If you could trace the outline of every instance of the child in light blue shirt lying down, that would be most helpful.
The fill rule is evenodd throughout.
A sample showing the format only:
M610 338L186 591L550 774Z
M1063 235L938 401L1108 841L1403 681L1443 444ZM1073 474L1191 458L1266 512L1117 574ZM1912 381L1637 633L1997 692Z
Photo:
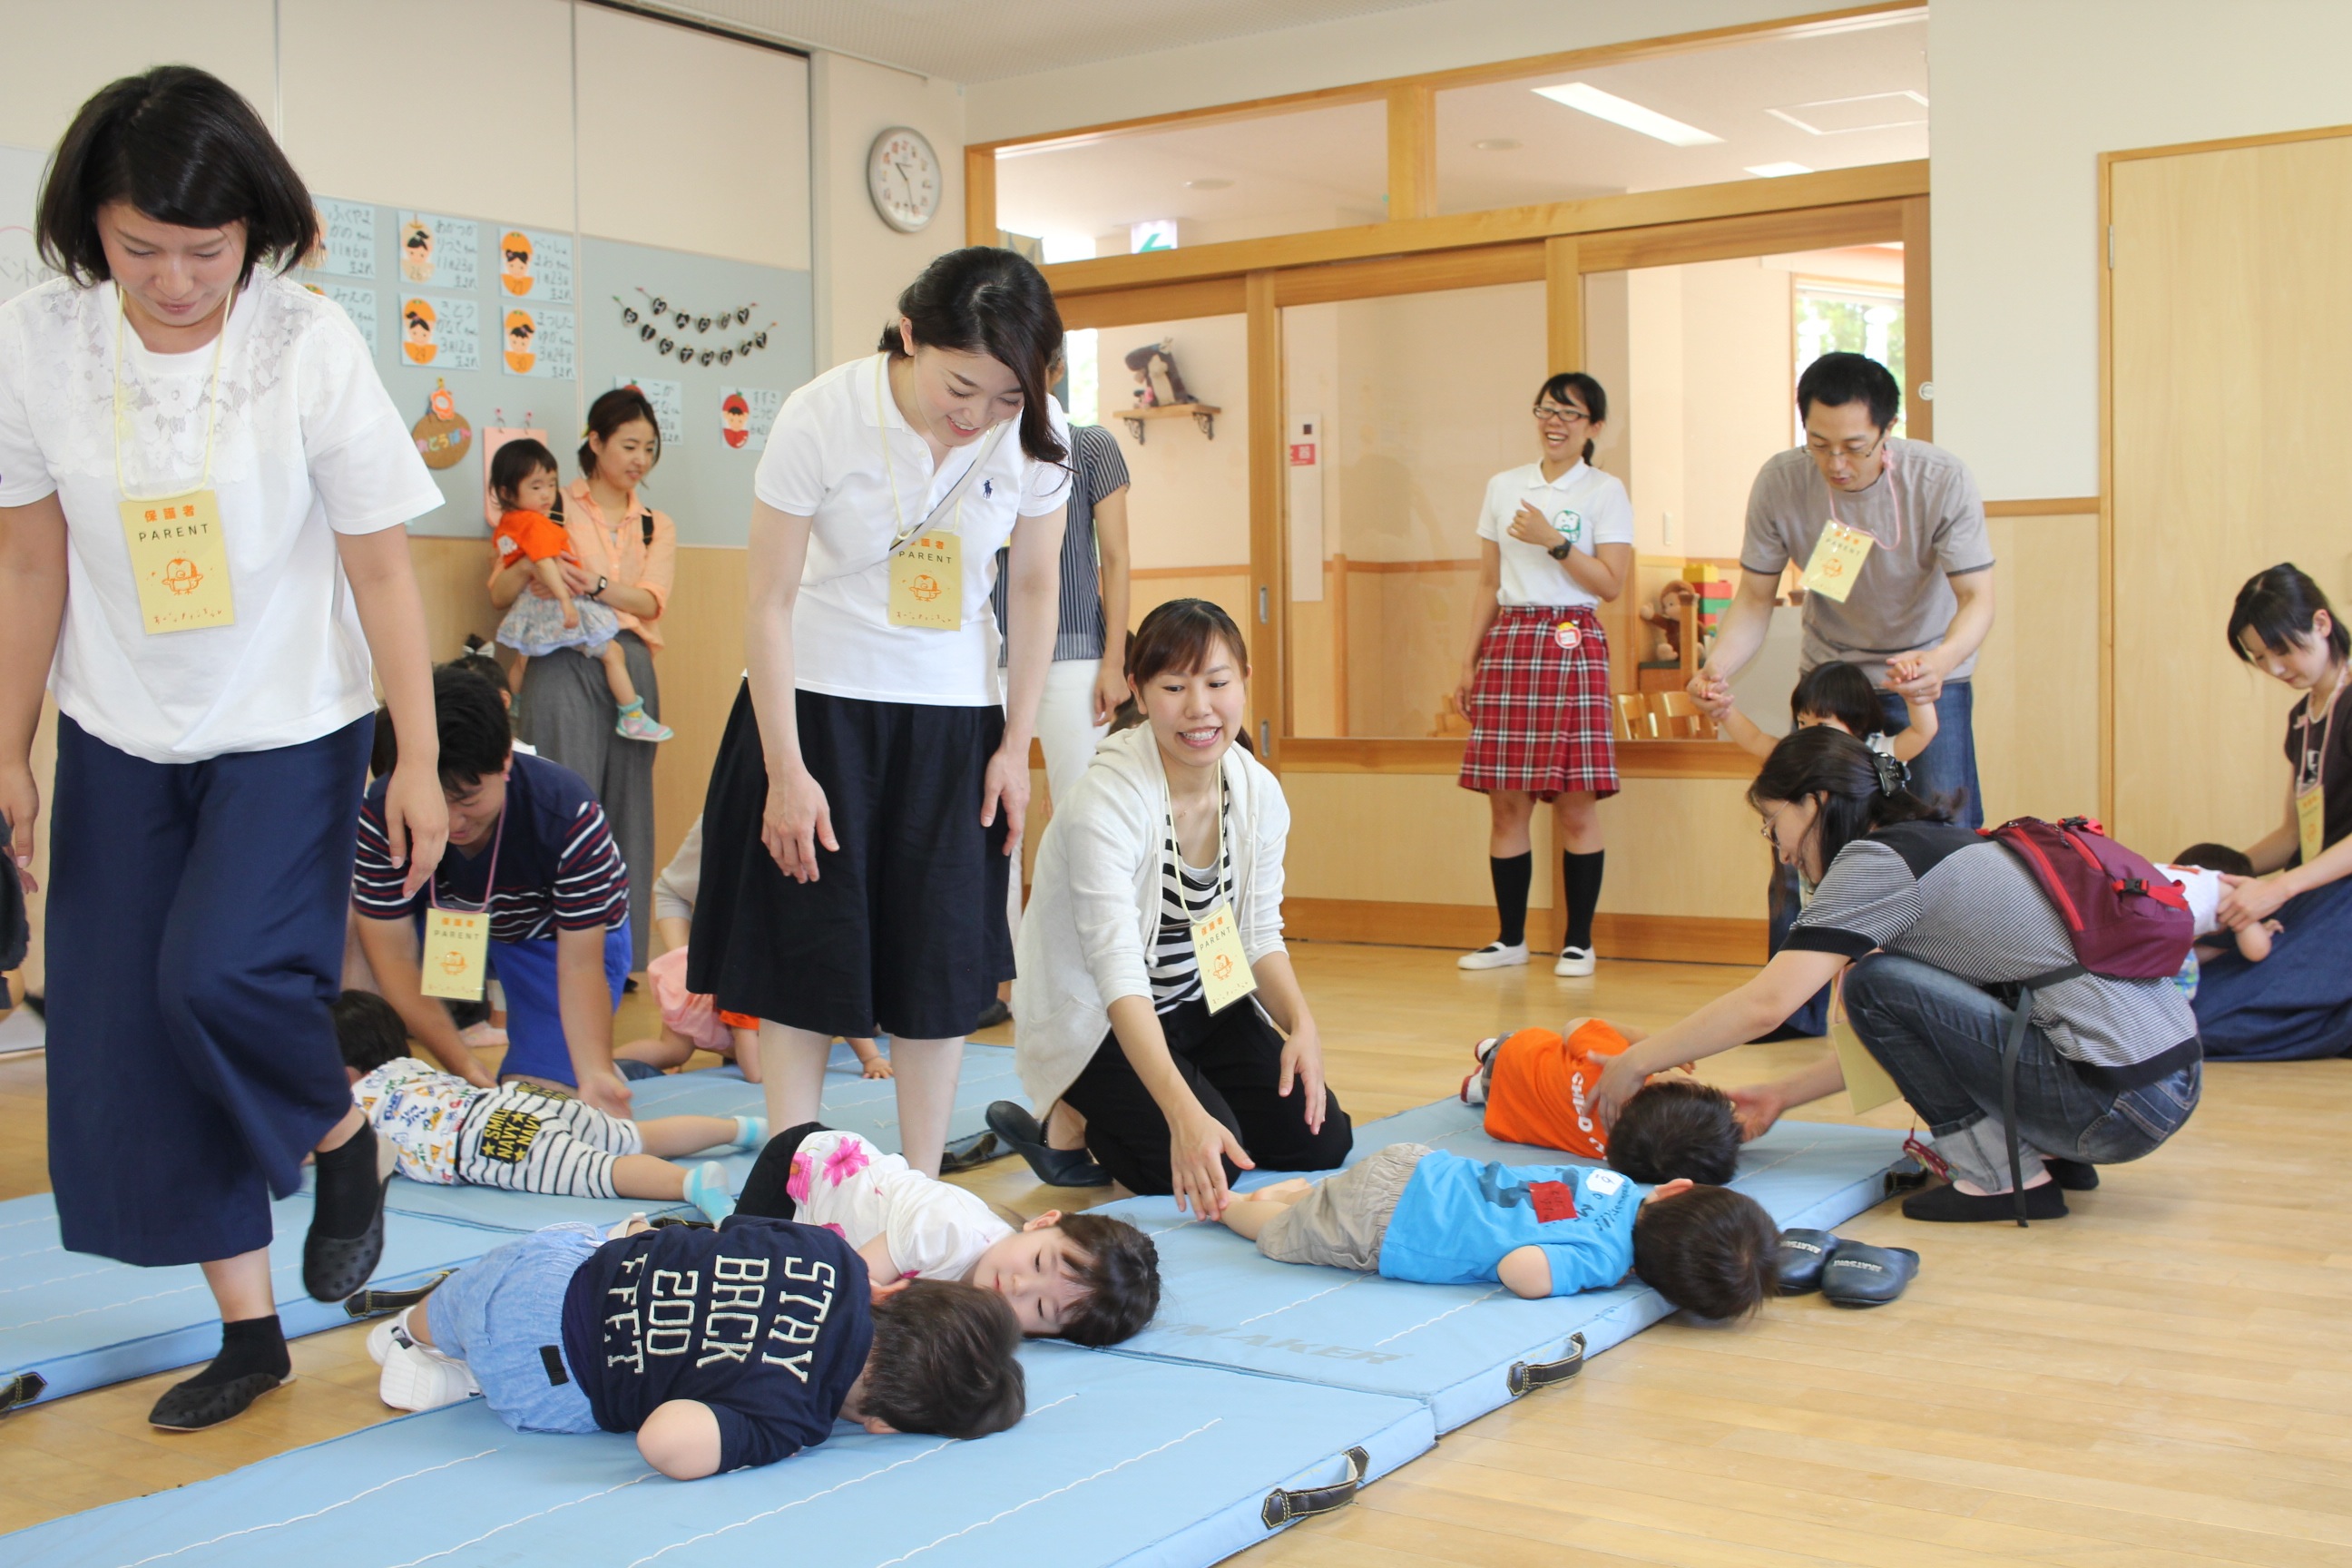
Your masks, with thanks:
M1729 1319L1753 1313L1776 1289L1779 1231L1759 1204L1728 1188L1677 1180L1646 1190L1615 1171L1577 1165L1504 1166L1408 1143L1388 1146L1319 1184L1297 1178L1234 1197L1222 1221L1276 1261L1320 1264L1428 1283L1498 1283L1521 1298L1541 1298L1614 1286L1633 1272L1675 1304L1706 1319Z

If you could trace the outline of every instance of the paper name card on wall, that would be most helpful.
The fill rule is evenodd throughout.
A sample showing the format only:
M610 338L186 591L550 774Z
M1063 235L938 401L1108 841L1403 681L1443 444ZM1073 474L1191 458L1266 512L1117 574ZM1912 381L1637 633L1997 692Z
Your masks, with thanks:
M575 377L575 321L571 311L539 309L519 305L509 305L502 313L500 331L501 352L506 371L514 375L568 380Z
M321 226L321 247L306 262L310 270L340 277L372 279L375 277L375 208L370 204L317 196L314 203Z
M401 360L404 363L446 372L467 372L480 369L479 304L474 300L462 298L413 294L403 298L401 309Z
M569 305L573 302L574 264L572 237L531 229L516 228L504 231L499 243L499 285L507 295L544 304Z
M785 395L776 389L747 387L722 388L720 419L722 437L730 447L762 449L781 409Z
M655 411L661 441L665 448L682 443L686 434L682 384L673 380L628 375L615 375L612 381L614 387L635 387L644 395Z
M478 285L478 226L471 221L421 212L401 211L398 216L398 251L401 278L408 283L430 285L442 289L470 291Z
M311 285L323 296L341 307L360 331L368 347L372 358L380 352L376 289L337 284Z

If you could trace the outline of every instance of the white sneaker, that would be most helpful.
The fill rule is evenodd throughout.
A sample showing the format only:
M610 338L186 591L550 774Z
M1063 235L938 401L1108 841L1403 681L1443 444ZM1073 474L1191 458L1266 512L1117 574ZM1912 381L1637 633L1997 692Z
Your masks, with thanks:
M480 1387L465 1363L411 1339L405 1329L405 1312L372 1327L368 1338L369 1353L383 1367L379 1382L379 1398L389 1407L413 1411L430 1410L480 1395Z
M1496 942L1457 959L1457 965L1461 970L1473 971L1527 964L1530 952L1525 942L1508 945Z
M1564 947L1561 951L1552 971L1558 977L1589 977L1596 972L1596 959L1593 950Z

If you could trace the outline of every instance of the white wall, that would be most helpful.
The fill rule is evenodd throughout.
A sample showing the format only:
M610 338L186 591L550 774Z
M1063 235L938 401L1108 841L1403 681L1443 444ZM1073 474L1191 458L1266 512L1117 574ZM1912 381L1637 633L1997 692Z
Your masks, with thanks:
M956 83L918 77L836 55L820 53L812 60L814 204L815 214L816 364L821 368L873 353L882 326L894 316L896 297L932 258L963 245L964 100ZM879 132L903 124L926 135L942 163L943 197L939 214L923 231L902 235L881 221L866 192L866 153Z
M1139 570L1247 565L1250 558L1246 321L1238 314L1102 329L1098 334L1101 423L1116 435L1130 476L1129 516L1132 565ZM1204 437L1194 420L1146 421L1147 440L1139 446L1116 412L1132 405L1133 374L1122 363L1129 350L1172 338L1172 355L1192 397L1223 410L1213 418L1214 438ZM1158 602L1139 589L1138 604Z
M1937 442L1966 458L1989 500L2094 496L2098 488L2097 156L2098 153L2352 122L2352 6L2340 0L2243 0L2221 8L2190 0L1937 0L1930 26Z

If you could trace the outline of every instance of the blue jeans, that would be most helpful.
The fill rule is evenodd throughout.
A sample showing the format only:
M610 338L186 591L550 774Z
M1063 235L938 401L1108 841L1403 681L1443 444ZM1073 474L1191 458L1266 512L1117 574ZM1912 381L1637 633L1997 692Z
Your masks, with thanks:
M576 1434L599 1430L590 1405L563 1353L562 1322L565 1295L573 1275L604 1241L603 1231L590 1225L569 1223L548 1227L503 1246L452 1275L434 1290L425 1304L434 1348L467 1363L492 1412L514 1430ZM551 1347L565 1377L555 1383L546 1351Z
M576 1078L562 1021L555 938L524 942L490 944L490 963L507 996L509 1048L499 1068L501 1076L526 1075L576 1087ZM604 951L604 967L614 1006L617 1008L628 977L632 948L631 924L625 920L607 931Z
M1800 879L1794 868L1775 862L1768 889L1769 930L1768 954L1776 956L1783 948L1801 911ZM1780 1025L1758 1038L1761 1041L1827 1036L1830 1027L1829 1012L1832 988L1825 985Z
M2283 926L2265 962L2251 964L2232 948L2205 963L2194 1006L2208 1057L2242 1060L2283 1060L2332 1058L2352 1052L2352 967L2345 959L2352 950L2352 879L2343 879L2302 894L2282 906L2274 917Z
M1972 829L1981 826L1985 820L1972 730L1972 683L1964 680L1946 683L1935 705L1938 724L1937 733L1926 749L1910 762L1910 792L1925 799L1965 794L1955 821ZM1885 731L1890 737L1910 728L1906 707L1899 694L1890 691L1879 692Z
M1847 1016L1856 1034L1927 1125L1936 1150L1959 1175L1991 1192L2010 1189L2002 1106L2002 1058L2014 1011L1970 982L1907 956L1881 952L1864 958L1851 970L1843 988ZM2016 1065L2016 1106L2025 1176L2030 1183L2045 1153L2096 1164L2126 1163L2151 1152L2184 1123L2199 1100L2202 1064L2191 1065L2146 1086L2116 1091L2091 1081L2037 1027L2028 1029Z

